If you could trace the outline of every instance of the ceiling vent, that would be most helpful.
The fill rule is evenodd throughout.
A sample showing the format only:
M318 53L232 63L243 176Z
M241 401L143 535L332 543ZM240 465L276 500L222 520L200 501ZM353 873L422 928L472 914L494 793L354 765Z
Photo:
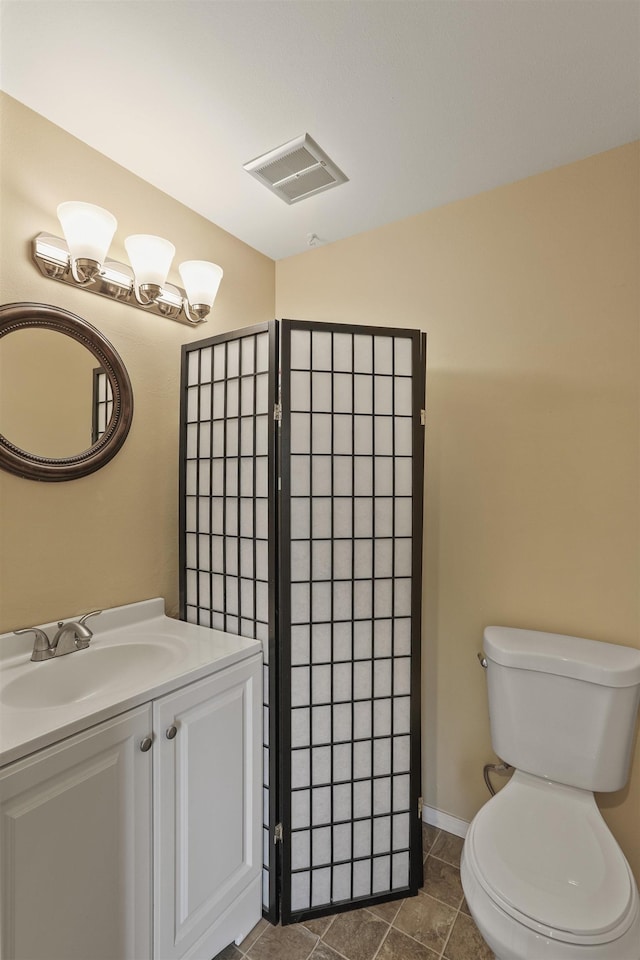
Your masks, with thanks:
M347 181L346 176L307 133L286 143L243 165L244 169L257 179L288 204L294 203Z

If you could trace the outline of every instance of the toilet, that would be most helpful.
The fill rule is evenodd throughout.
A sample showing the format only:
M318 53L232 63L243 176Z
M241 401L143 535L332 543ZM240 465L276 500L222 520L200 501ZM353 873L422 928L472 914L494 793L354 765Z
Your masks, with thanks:
M586 639L520 629L494 626L485 629L482 664L486 666L492 743L497 756L516 769L508 784L482 807L469 826L462 853L461 878L468 907L483 938L499 960L640 960L640 897L629 863L603 820L593 794L622 789L628 778L640 693L640 650Z

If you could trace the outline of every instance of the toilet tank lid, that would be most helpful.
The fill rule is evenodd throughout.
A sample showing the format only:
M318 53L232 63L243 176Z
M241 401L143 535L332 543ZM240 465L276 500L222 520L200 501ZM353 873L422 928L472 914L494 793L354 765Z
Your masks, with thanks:
M626 687L640 684L640 650L630 647L570 636L502 626L487 626L484 632L484 652L488 659L504 666L533 670L579 679L612 687Z

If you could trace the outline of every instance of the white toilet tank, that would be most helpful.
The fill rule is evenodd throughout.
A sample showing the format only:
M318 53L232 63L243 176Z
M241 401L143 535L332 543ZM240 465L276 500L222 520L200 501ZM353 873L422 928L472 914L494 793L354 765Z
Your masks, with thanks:
M614 791L622 788L627 781L640 695L640 650L581 638L513 628L490 626L484 632L484 652L486 658L492 745L500 758L520 770L558 782L592 791Z

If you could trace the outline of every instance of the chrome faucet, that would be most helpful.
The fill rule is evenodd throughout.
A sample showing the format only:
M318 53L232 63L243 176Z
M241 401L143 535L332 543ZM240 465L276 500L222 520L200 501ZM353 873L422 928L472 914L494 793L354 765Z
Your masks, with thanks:
M97 610L81 616L77 621L58 622L58 629L54 637L51 641L43 630L35 627L22 629L13 632L17 635L34 633L35 637L31 660L37 662L72 653L88 647L93 634L90 628L86 626L86 620L90 617L100 614L102 610Z

